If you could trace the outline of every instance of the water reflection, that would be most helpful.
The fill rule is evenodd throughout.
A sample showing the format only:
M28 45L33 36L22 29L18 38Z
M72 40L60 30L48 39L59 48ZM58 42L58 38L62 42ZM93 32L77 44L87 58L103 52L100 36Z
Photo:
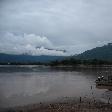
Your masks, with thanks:
M95 97L96 99L105 100L106 102L107 98L105 96L107 95L106 91L108 90L106 88L102 89L96 88L95 82L94 81L96 80L97 76L98 69L78 70L80 69L68 70L68 68L65 72L64 69L53 69L44 67L30 66L23 68L25 67L16 67L15 69L14 65L11 69L9 68L11 67L1 68L0 69L3 72L0 72L0 105L1 107L5 107L12 106L21 105L46 101L54 100L61 97L67 97L65 96L72 97L88 97L90 98ZM108 92L109 97L112 97L111 91ZM8 69L10 70L7 70L5 73L5 69ZM100 70L99 70L100 72L102 71ZM27 70L28 68L28 72Z

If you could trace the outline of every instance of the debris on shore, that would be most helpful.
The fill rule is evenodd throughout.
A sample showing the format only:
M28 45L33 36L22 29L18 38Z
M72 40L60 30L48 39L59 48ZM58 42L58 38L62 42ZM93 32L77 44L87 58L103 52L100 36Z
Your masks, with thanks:
M106 103L99 101L88 99L84 100L86 99L80 97L78 100L74 99L70 100L72 99L70 99L63 101L55 102L41 103L41 102L38 104L33 104L25 106L20 107L16 107L12 108L3 109L2 112L112 112L112 104L108 103Z

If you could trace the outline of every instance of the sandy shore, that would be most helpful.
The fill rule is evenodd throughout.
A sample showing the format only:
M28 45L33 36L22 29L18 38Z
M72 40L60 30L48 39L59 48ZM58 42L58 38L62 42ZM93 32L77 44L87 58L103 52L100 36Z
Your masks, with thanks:
M8 108L6 109L1 109L0 112L112 112L112 104L108 103L102 103L104 102L88 99L85 100L82 98L77 99L73 98L71 99L72 98L64 100L56 101L52 102L42 103L41 102L37 104L33 104L19 107Z

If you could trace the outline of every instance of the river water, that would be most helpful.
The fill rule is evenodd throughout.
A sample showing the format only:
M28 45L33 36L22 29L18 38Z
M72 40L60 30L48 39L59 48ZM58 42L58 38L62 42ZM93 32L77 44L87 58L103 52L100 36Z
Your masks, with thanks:
M102 89L96 88L95 81L97 78L97 76L102 75L106 76L110 74L111 74L111 69L107 68L91 68L87 69L62 67L63 68L52 68L43 66L30 65L26 66L0 66L0 107L10 107L23 105L35 103L50 101L56 100L63 97L82 97L93 98L104 101L104 102L108 102L109 97L112 103L112 92L111 90L106 88Z

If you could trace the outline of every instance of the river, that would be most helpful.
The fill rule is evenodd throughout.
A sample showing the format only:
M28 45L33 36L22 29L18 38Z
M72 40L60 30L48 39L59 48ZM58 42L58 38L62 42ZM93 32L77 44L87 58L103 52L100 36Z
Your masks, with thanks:
M111 73L111 69L107 68L91 68L89 69L73 68L64 67L60 68L53 68L44 66L30 65L24 66L20 65L22 66L0 66L0 107L10 107L30 104L35 103L51 101L59 99L63 97L87 97L92 99L93 98L104 101L104 102L108 102L109 97L112 103L112 91L108 89L102 89L96 88L95 81L99 75L102 75L106 76Z

